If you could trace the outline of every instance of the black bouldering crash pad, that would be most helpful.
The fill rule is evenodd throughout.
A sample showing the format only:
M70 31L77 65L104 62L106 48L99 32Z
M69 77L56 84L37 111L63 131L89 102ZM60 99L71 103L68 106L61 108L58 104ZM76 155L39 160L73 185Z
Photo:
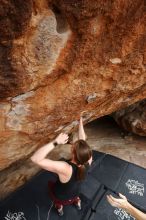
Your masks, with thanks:
M99 201L95 212L92 212L91 217L90 215L90 220L137 220L123 210L115 207L112 207L107 201L106 196L110 194L114 196L116 198L118 198L118 196L109 190L107 190L105 194L103 196L101 200Z
M66 220L125 220L134 220L134 218L126 213L125 211L120 209L114 208L107 202L106 195L111 194L118 198L119 191L126 196L130 202L141 210L145 212L146 210L146 194L145 190L146 180L146 169L142 168L138 166L127 162L110 155L104 154L100 152L93 151L93 162L91 166L88 171L86 179L82 184L81 191L82 209L81 211L77 210L75 206L71 205L64 207L64 216L60 217L57 213L49 196L48 189L48 181L56 181L56 176L49 172L43 171L38 174L34 177L26 184L18 190L2 201L0 201L0 220L57 220L61 219Z
M81 219L82 216L85 215L89 207L89 202L83 195L82 198L82 210L80 211L76 209L77 208L72 205L64 207L64 216L62 217L58 216L58 215L49 196L48 189L48 181L53 180L52 175L51 173L44 171L43 171L35 177L28 183L22 188L3 201L1 201L0 206L0 220L19 220L23 219L28 220L58 220L61 218L67 220Z

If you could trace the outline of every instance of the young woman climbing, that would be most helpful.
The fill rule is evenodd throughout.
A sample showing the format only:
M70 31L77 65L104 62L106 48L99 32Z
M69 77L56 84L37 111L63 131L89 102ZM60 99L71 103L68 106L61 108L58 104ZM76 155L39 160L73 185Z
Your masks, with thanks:
M38 165L42 168L51 172L56 173L58 177L56 182L55 183L49 182L50 195L58 212L58 213L61 217L63 214L63 206L66 205L73 204L79 209L81 209L81 201L79 197L80 189L80 185L81 181L85 178L86 172L86 165L91 164L92 160L92 152L89 146L85 140L86 138L83 126L83 121L81 116L79 123L79 139L72 144L71 151L71 158L70 160L62 161L56 161L46 158L47 154L53 150L58 144L66 144L68 141L68 135L63 133L60 134L56 139L42 147L34 153L31 159L34 163Z

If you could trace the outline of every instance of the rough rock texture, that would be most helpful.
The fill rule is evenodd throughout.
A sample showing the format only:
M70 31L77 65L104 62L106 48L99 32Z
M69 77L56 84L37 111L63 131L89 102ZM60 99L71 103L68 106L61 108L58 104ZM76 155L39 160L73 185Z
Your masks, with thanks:
M0 165L1 175L7 170L6 174L8 177L8 169L12 174L12 170L17 163L17 175L19 176L18 168L22 169L21 161L23 160L25 164L34 150L47 142L61 131L70 132L77 127L79 116L82 111L85 111L85 123L94 119L111 113L145 98L146 97L146 11L145 0L81 0L28 0L24 1L8 0L2 0L0 6L0 120ZM16 187L23 183L33 172L31 168L25 172L20 172L21 180L16 181ZM11 191L10 186L8 186L6 191ZM14 180L16 175L11 175Z
M142 137L126 131L119 126L117 124L112 117L106 116L105 116L101 118L93 121L89 123L85 126L85 130L87 135L87 138L88 142L92 148L96 150L114 155L124 160L126 160L133 163L143 167L146 168L146 137Z
M132 132L141 136L146 136L146 100L142 100L144 101L138 102L136 103L131 106L130 106L125 109L120 110L114 113L113 116L117 123L126 130Z

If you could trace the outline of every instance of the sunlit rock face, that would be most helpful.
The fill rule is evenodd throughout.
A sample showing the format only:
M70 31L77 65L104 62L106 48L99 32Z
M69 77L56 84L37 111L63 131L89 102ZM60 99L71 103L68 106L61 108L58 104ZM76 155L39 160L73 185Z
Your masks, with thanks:
M146 97L146 43L145 39L146 35L146 9L143 0L129 0L125 1L117 0L112 1L106 0L85 0L81 1L75 0L47 0L30 0L20 1L2 0L0 6L0 123L0 166L1 174L0 181L7 189L6 193L0 191L0 195L5 195L23 183L38 170L28 160L33 151L47 142L61 132L70 132L77 128L80 113L84 111L84 122L86 123L107 114L128 106ZM12 170L17 168L17 181L15 181L15 174ZM22 170L22 161L26 171ZM8 178L2 179L4 173ZM13 187L10 183L13 178Z
M144 101L138 102L124 109L118 111L113 114L113 116L117 123L126 130L133 133L137 134L141 136L146 136L146 100L142 100Z

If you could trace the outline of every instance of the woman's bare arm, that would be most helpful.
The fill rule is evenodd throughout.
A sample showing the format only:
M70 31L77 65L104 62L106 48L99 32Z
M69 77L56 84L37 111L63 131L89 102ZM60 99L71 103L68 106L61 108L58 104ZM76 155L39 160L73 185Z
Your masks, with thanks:
M86 140L86 135L84 129L82 116L80 117L79 126L79 132L78 133L79 139Z
M114 207L122 208L123 209L137 220L146 220L146 214L139 210L133 206L128 202L126 197L124 195L120 194L119 193L120 198L117 198L119 199L113 197L112 195L108 195L107 198L108 202Z
M54 161L50 159L46 158L47 154L51 152L54 148L54 142L57 142L59 144L63 144L67 143L68 139L68 135L61 133L55 140L45 145L39 149L32 155L31 160L36 164L40 166L40 167L49 171L57 173L58 175L61 174L65 173L65 169L69 168L68 167L68 164L66 162L60 161Z
M146 220L146 214L136 208L129 203L128 206L127 212L131 214L132 216L136 218L136 220Z

